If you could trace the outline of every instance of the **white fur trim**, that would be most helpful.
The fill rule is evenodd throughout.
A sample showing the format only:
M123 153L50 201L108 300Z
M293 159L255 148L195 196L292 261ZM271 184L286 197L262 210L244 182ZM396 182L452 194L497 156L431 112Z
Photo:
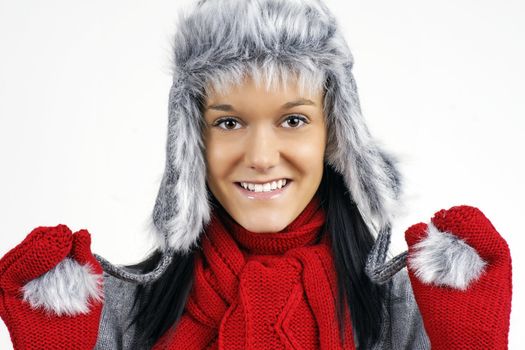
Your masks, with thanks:
M82 313L87 314L90 310L88 300L90 297L96 302L100 302L103 300L102 279L102 275L93 273L90 265L82 265L70 257L66 258L51 270L43 275L27 283L23 288L23 299L30 304L33 309L42 308L47 312L61 316L63 315L74 316Z
M393 158L382 151L370 133L361 113L356 84L352 74L353 58L344 35L332 13L321 0L284 1L264 0L237 1L215 0L201 1L181 12L178 21L178 30L173 40L173 83L170 91L168 107L169 111L165 170L152 214L152 227L156 245L162 250L171 249L188 253L194 248L203 229L211 221L211 199L206 188L207 172L203 131L206 126L202 117L202 104L211 91L225 92L248 76L253 77L256 83L264 83L268 90L296 78L300 89L309 94L322 88L327 88L323 105L328 127L328 138L325 154L326 162L341 175L362 216L373 232L388 228L400 206L401 178ZM239 20L235 13L243 13L243 19Z
M478 254L476 250L464 241L453 234L439 231L432 223L428 223L427 237L414 245L414 252L409 258L409 265L414 272L415 276L419 278L423 283L448 286L456 289L465 290L471 282L479 278L484 271L486 263Z

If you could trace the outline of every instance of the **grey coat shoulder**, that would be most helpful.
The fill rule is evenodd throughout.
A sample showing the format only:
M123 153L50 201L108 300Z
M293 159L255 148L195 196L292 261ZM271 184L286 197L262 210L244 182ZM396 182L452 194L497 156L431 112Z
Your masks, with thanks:
M374 350L384 349L401 350L423 350L430 349L430 342L426 333L421 315L413 293L410 280L408 276L408 271L404 268L394 275L389 284L389 297L387 301L387 308L388 312L383 323L381 340L375 345Z
M99 325L99 331L95 350L138 349L135 343L135 326L127 327L137 313L133 306L136 287L135 283L124 281L110 275L104 272L104 294L105 300Z

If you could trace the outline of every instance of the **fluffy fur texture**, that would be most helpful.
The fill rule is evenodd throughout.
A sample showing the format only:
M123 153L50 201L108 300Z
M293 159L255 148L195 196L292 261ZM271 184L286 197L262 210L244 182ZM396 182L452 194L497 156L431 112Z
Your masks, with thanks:
M383 283L405 265L404 254L388 264L384 264L390 241L390 223L401 207L401 178L393 157L382 150L369 132L361 113L356 84L352 74L353 57L335 18L321 0L201 0L187 11L180 11L178 19L178 30L173 40L173 82L169 93L168 122L165 168L148 227L156 248L164 253L163 266L158 265L150 275L132 274L96 256L105 271L119 278L140 283L150 283L157 279L171 262L172 252L187 254L198 247L199 236L211 219L211 195L206 183L206 167L203 134L205 123L203 116L206 98L210 91L223 92L250 76L257 85L263 84L267 90L279 86L285 88L288 82L297 82L300 92L324 91L324 111L328 128L325 162L343 176L345 184L367 225L373 233L381 232L368 260L366 272L374 282Z
M469 245L463 240L452 234L447 232L441 232L430 222L427 229L427 236L419 242L414 245L414 253L409 262L408 262L413 269L416 276L424 283L450 287L462 290L466 290L471 283L479 278L484 271L486 263L478 254L474 248Z
M321 1L235 0L203 0L188 14L181 12L178 31L174 39L174 77L169 100L169 117L166 166L152 216L158 247L188 252L195 245L201 231L210 220L210 207L206 184L206 169L202 135L203 122L202 105L209 90L224 91L248 75L268 89L296 78L301 90L325 88L325 112L328 122L329 133L326 154L326 162L344 176L345 182L361 212L371 226L380 228L388 225L396 211L400 185L400 177L392 158L382 151L371 136L361 115L356 86L352 73L353 58L335 19Z
M60 316L64 315L73 316L80 314L87 314L89 311L89 299L99 302L103 301L102 280L102 275L93 273L90 265L82 265L71 258L66 258L53 269L41 276L27 283L23 288L23 299L36 309L40 308L48 313L55 314Z

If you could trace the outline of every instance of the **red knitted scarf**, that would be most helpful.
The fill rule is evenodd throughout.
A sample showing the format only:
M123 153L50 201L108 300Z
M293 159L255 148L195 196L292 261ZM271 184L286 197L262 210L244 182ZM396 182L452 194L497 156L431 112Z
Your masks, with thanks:
M178 323L169 329L155 345L153 349L226 349L230 350L241 349L355 349L349 315L346 310L345 344L341 344L335 308L336 286L336 275L333 265L329 237L322 229L325 219L318 197L314 196L312 200L298 217L283 230L275 233L256 233L248 231L233 220L223 208L218 208L213 212L211 221L202 240L202 250L196 253L195 280L183 315Z

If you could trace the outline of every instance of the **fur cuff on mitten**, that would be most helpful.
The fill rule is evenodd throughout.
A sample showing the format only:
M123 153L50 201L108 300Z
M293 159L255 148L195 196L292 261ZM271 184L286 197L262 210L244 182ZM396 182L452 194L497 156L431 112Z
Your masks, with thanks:
M103 298L102 287L101 283L102 279L102 272L98 265L81 258L66 257L51 270L25 284L22 288L23 294L23 300L27 302L35 309L41 309L48 313L60 316L64 315L73 316L80 314L87 314L90 310L90 299L98 303L102 302ZM77 238L87 234L85 233L77 233ZM73 250L79 253L79 246ZM73 242L78 244L78 240Z
M512 290L510 251L506 242L480 210L469 206L458 206L436 212L429 224L419 223L406 230L405 237L409 248L407 260L407 265L412 288L422 316L427 334L434 349L507 349Z

